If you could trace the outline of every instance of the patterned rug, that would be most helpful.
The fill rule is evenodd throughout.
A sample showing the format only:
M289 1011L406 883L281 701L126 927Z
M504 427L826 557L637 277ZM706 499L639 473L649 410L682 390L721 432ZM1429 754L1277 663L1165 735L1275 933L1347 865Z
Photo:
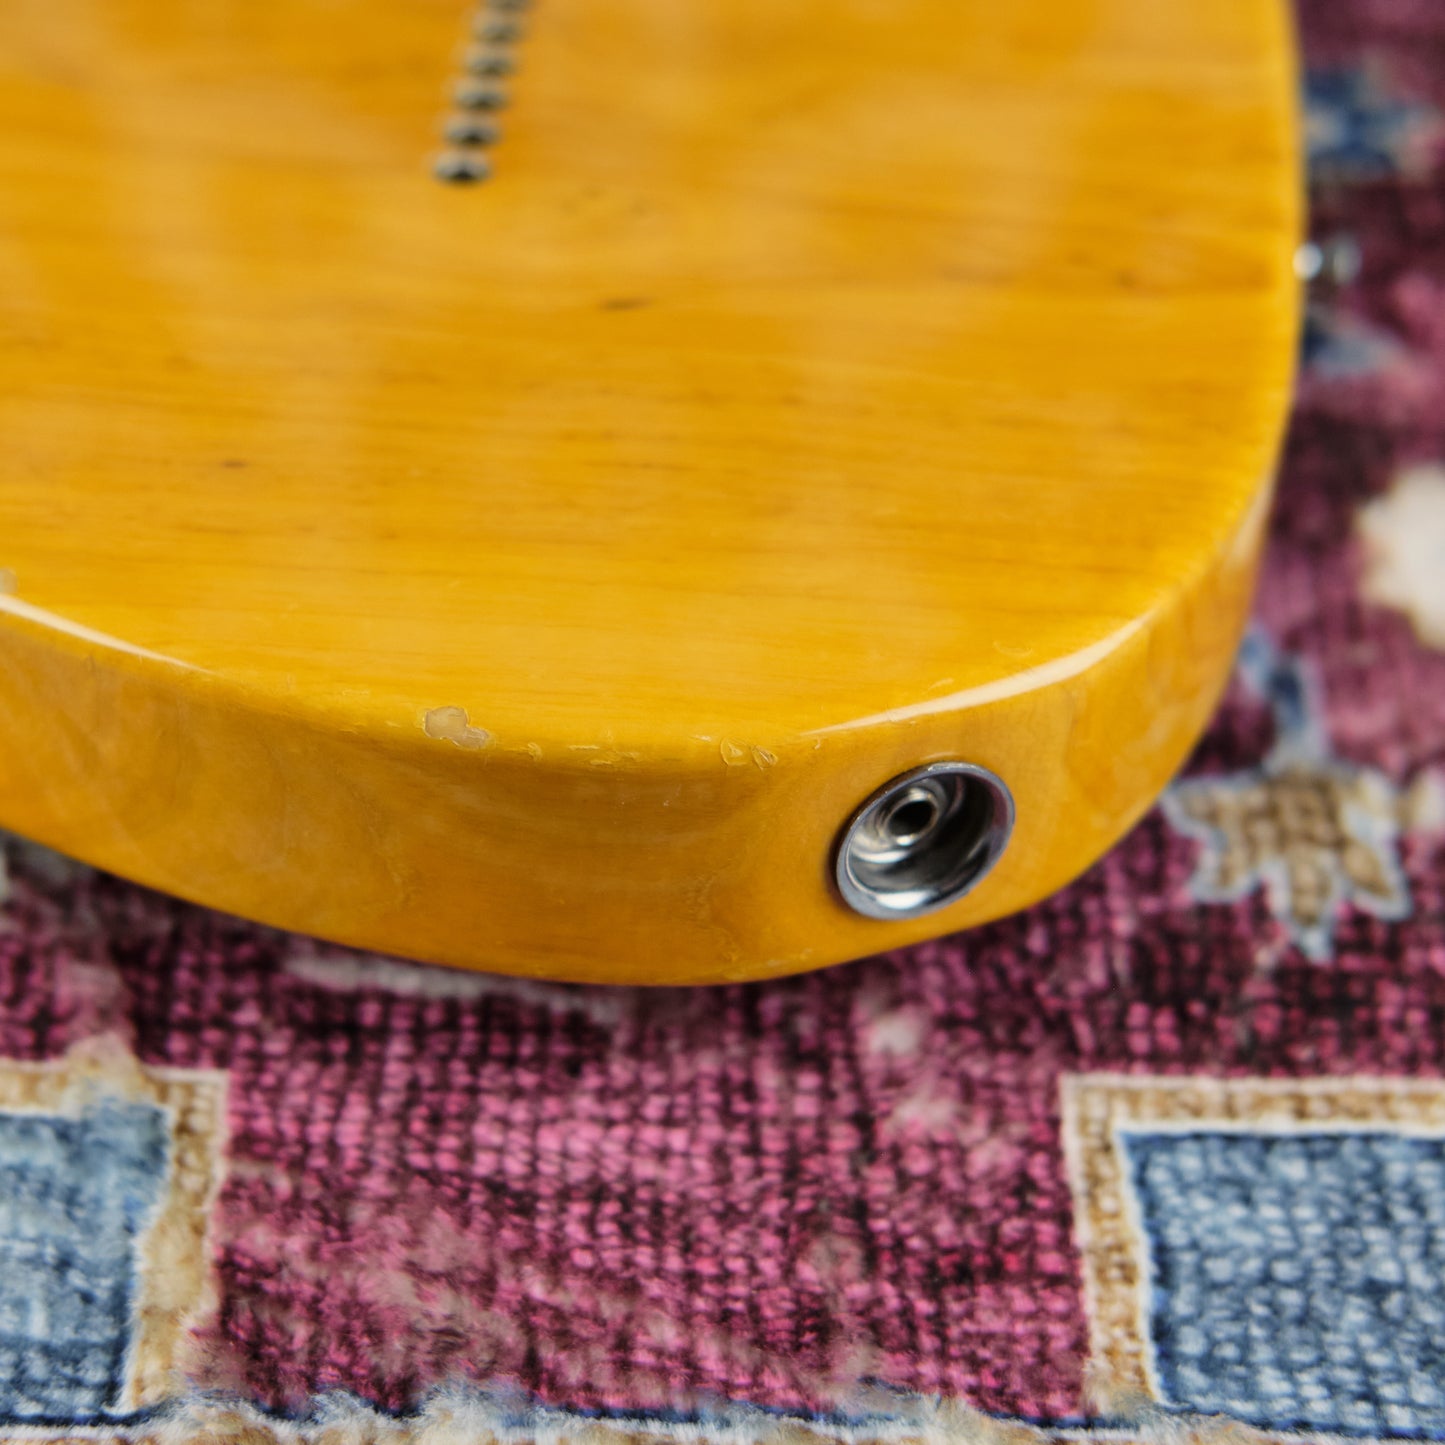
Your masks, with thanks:
M1230 698L1181 781L1124 843L1076 885L1033 911L974 933L793 981L704 991L616 992L462 975L324 947L169 901L11 839L0 936L0 1437L402 1444L483 1440L1121 1440L1287 1433L1380 1440L1445 1439L1445 126L1445 5L1439 0L1311 0L1302 11L1316 242L1300 396L1257 614Z

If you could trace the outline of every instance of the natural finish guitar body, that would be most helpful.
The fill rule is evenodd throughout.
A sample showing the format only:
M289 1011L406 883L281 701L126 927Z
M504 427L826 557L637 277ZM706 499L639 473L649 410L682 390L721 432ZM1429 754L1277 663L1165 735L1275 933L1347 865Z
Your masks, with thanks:
M1222 686L1245 616L1290 379L1299 209L1290 35L1281 0L549 0L529 10L438 0L5 0L0 33L0 823L86 860L182 896L347 943L450 963L578 979L677 983L781 974L879 950L1016 911L1074 877L1140 816L1187 754ZM870 827L902 852L946 825L969 835L957 902L918 913L883 857L842 859ZM955 760L978 771L932 775L846 831L861 804L890 780Z

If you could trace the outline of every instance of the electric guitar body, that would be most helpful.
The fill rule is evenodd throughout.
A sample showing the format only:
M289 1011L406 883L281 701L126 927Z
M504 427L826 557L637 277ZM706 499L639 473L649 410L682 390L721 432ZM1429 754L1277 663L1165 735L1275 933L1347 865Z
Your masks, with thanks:
M782 974L882 950L1020 910L1077 875L1143 813L1187 755L1223 686L1246 615L1291 376L1299 213L1292 43L1283 0L544 0L5 0L0 38L0 824L102 867L199 902L352 945L446 963L579 980L707 982Z

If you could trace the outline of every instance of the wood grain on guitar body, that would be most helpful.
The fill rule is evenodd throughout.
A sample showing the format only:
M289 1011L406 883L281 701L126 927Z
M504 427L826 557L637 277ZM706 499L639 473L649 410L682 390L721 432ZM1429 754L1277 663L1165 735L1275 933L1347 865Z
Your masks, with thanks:
M1189 752L1222 688L1245 617L1291 379L1300 209L1291 35L1282 0L546 0L530 8L452 0L310 0L217 6L160 0L11 0L0 8L0 693L0 824L161 890L345 943L459 965L569 978L664 983L759 978L855 957L1009 914L1068 882L1139 818Z

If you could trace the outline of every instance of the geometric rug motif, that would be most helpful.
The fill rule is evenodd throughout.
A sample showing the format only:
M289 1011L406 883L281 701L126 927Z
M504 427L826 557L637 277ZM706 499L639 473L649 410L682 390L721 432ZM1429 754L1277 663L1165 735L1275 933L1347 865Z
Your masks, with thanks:
M1177 780L1161 800L1162 811L1176 830L1200 843L1199 860L1189 889L1201 903L1236 903L1262 887L1271 911L1306 957L1321 964L1331 959L1337 918L1346 904L1388 922L1410 917L1411 895L1398 860L1399 838L1407 807L1388 778L1379 771L1344 762L1330 750L1316 681L1300 659L1278 651L1258 626L1247 635L1238 658L1237 677L1244 687L1268 704L1274 723L1275 741L1261 764L1237 773Z
M207 1237L211 1206L217 1190L224 1111L224 1077L210 1072L141 1067L114 1051L92 1050L49 1063L0 1062L0 1422L60 1428L96 1424L132 1415L175 1394L186 1330L210 1302Z
M1067 1077L1061 1085L1065 1151L1073 1190L1091 1332L1091 1385L1102 1408L1137 1412L1141 1399L1199 1414L1223 1413L1266 1429L1302 1429L1375 1438L1438 1436L1445 1430L1445 1083L1432 1080L1350 1078L1285 1080L1088 1075Z

